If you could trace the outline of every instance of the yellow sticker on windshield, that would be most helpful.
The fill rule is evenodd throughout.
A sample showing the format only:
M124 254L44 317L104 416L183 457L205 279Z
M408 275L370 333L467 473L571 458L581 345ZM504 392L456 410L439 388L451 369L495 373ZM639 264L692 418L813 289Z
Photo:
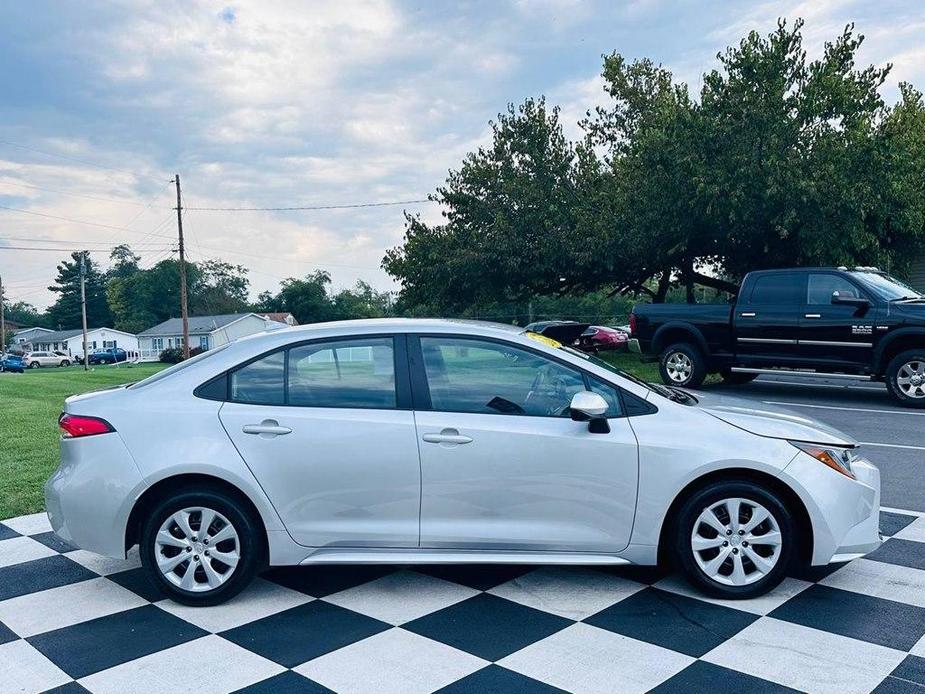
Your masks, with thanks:
M558 348L563 347L561 343L551 338L545 336L538 333L528 331L524 334L528 337L534 340L554 348Z

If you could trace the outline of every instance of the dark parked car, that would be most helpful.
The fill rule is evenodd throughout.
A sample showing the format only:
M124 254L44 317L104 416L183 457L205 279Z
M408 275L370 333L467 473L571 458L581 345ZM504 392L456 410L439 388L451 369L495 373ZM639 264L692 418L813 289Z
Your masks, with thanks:
M18 354L3 354L0 360L0 371L7 371L20 373L24 373L26 367L23 356Z
M763 373L793 373L884 381L892 397L904 406L925 408L925 296L876 268L859 267L852 270L841 268L799 268L750 272L745 278L733 305L639 304L633 309L631 349L659 361L661 377L668 385L698 387L709 372L719 372L728 383L744 383Z
M88 364L114 364L118 362L122 362L127 360L127 355L126 351L120 348L107 348L109 349L98 350L91 353L88 357Z

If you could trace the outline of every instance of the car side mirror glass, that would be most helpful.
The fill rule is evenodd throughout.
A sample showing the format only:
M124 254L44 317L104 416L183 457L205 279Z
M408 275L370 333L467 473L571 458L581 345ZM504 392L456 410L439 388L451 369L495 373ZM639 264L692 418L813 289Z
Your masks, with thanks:
M848 305L865 309L870 307L870 301L865 298L853 296L847 294L843 295L838 291L834 291L832 295L831 302L834 305Z
M588 391L582 391L575 394L572 398L569 410L571 419L575 421L589 421L589 430L593 433L608 433L610 429L606 416L608 408L608 403L601 395Z

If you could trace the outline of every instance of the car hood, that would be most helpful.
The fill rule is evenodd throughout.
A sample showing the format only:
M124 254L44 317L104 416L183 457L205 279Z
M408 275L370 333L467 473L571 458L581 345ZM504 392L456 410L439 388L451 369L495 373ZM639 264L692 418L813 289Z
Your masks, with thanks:
M698 407L713 416L731 425L763 437L832 445L844 447L853 447L859 445L856 440L835 428L786 409L736 397L698 391L694 396L698 403Z

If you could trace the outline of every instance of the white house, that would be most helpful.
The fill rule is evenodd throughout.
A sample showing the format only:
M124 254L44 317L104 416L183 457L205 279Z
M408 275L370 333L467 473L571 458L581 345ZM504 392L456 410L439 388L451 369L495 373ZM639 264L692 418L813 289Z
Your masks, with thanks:
M83 337L81 328L62 331L50 331L42 333L32 339L32 351L59 351L69 355L76 360L83 359ZM87 336L87 345L89 352L99 349L114 348L124 349L128 354L130 359L137 358L139 349L138 338L130 333L106 327L88 329Z
M34 344L35 340L43 335L52 333L53 331L47 328L39 327L33 327L29 328L23 328L13 332L10 342L11 345L20 345L26 348Z
M272 320L254 313L223 314L222 315L189 317L190 348L207 350L248 335L263 331L270 327L286 327L287 324ZM179 348L183 346L182 329L182 320L178 318L171 318L138 334L140 357L142 361L157 361L162 351L168 348Z

